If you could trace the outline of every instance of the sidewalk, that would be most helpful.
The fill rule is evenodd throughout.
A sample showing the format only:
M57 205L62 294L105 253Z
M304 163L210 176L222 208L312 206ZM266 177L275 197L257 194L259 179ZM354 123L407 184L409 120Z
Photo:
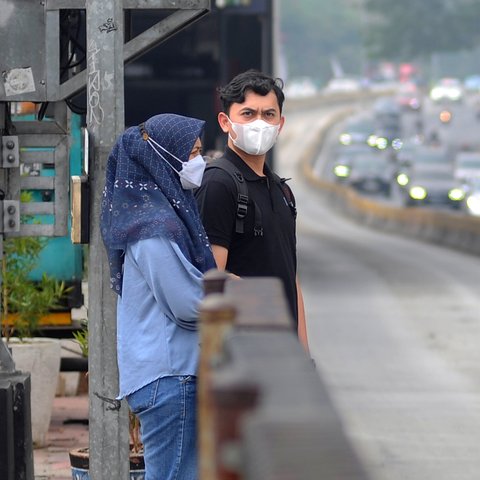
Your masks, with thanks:
M88 425L84 424L88 418L88 393L75 396L59 396L55 397L50 427L47 436L47 447L34 449L34 466L35 480L72 480L69 457L69 451L74 448L84 447L88 446Z

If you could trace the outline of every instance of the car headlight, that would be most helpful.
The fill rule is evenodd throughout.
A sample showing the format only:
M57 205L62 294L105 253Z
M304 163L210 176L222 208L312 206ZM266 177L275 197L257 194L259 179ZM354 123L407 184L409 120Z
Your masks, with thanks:
M388 141L386 138L382 137L378 137L376 140L376 145L378 149L383 150L387 148L388 146Z
M458 188L453 188L448 192L448 196L450 200L455 201L460 201L464 199L465 197L465 193L462 189Z
M443 95L443 93L442 89L438 88L433 88L430 93L430 98L435 101L435 100L439 100Z
M338 177L345 178L349 176L350 174L350 167L346 165L336 165L334 168L334 174Z
M427 196L427 190L424 188L420 186L414 186L409 190L409 194L412 199L417 200L424 200Z
M480 216L480 197L477 195L472 195L467 198L466 203L470 213L476 216Z
M339 136L339 142L343 145L349 145L352 143L352 139L351 135L347 133L344 133Z
M402 148L403 144L402 140L398 138L396 138L392 141L392 145L393 149L398 150L400 150Z
M451 100L457 100L461 97L461 93L460 90L454 89L449 91L448 96Z
M401 186L406 186L409 182L409 177L405 173L401 173L399 174L398 174L396 179L397 183Z
M367 140L367 144L372 147L375 147L377 143L377 136L375 135L370 135Z

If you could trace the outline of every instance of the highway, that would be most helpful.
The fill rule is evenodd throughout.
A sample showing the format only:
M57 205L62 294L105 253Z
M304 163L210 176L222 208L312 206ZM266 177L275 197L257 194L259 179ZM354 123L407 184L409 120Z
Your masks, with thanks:
M328 387L348 434L371 480L479 480L480 471L480 258L412 239L371 230L344 217L334 210L320 190L312 186L301 176L300 164L319 131L334 111L334 106L317 110L289 111L278 145L276 171L282 176L291 177L298 207L298 238L299 276L305 298L310 349L320 374Z

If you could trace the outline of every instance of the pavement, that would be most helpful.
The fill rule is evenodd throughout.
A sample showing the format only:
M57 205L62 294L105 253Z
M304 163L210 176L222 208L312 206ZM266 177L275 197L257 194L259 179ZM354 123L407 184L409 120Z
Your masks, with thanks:
M51 420L45 448L34 448L34 480L72 480L69 457L69 451L74 448L84 447L88 446L89 437L88 432L88 407L89 401L87 392L72 396L55 396Z

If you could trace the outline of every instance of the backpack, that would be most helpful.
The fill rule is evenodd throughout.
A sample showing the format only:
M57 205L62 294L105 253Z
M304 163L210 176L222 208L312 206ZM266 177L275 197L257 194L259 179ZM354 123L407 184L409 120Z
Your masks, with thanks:
M246 183L242 174L233 163L224 158L221 158L210 161L206 166L206 170L218 168L228 173L234 181L237 189L237 200L236 223L235 231L240 234L244 234L244 220L247 214L248 208L248 188ZM276 182L278 182L282 190L285 201L289 207L294 218L296 218L297 214L295 200L292 192L290 188L285 182L290 179L282 178L273 173ZM257 203L252 202L255 209L254 222L254 236L263 236L262 215Z

